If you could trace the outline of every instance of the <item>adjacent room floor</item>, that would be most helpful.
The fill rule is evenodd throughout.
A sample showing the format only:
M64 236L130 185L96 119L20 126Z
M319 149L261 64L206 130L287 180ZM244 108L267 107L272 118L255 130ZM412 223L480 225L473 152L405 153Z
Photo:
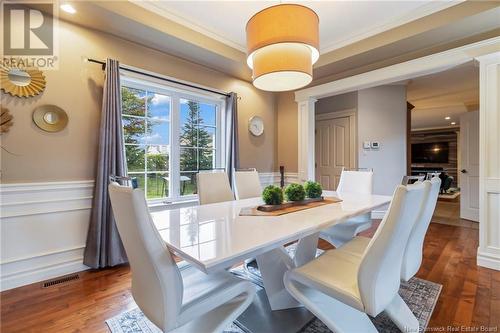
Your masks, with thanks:
M443 288L430 322L429 327L466 326L500 327L500 272L476 266L476 252L478 245L478 228L471 226L469 221L459 219L457 211L448 208L457 206L446 202L439 202L436 212L426 237L424 249L424 260L417 277L443 284ZM89 271L80 274L80 279L66 284L42 289L39 283L1 293L1 329L3 333L14 332L109 332L104 320L136 306L130 293L131 279L130 269L126 266L98 271ZM364 235L372 236L378 223ZM320 241L320 248L331 248L326 242Z
M475 229L479 229L479 223L472 221L460 218L460 198L458 197L452 200L445 200L439 199L435 210L432 222L442 224L457 226L466 227Z

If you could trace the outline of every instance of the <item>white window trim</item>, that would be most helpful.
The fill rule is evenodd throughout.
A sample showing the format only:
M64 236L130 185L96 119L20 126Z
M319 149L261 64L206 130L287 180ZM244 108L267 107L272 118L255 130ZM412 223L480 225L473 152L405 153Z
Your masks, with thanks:
M180 98L187 99L203 103L215 104L217 108L216 115L216 140L215 144L216 150L215 163L215 168L221 168L225 167L226 135L225 122L225 97L218 94L207 92L179 85L143 75L121 71L121 85L133 88L150 91L169 96L171 99L170 122L170 150L168 174L171 180L169 183L169 197L160 198L147 200L149 206L168 205L183 203L194 202L198 200L198 195L180 195L180 145L178 144L180 133Z

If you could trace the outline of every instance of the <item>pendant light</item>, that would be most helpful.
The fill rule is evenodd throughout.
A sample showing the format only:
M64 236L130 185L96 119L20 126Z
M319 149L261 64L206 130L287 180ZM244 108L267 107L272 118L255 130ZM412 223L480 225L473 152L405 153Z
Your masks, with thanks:
M253 85L259 89L269 91L285 91L298 89L307 85L312 81L312 65L319 59L319 19L316 13L310 8L296 4L279 4L265 9L252 16L246 25L247 43L247 64L253 71Z

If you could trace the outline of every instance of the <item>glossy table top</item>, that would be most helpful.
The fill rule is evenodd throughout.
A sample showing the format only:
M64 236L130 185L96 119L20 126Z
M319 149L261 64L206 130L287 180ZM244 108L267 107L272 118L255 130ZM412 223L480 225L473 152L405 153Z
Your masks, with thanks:
M341 198L342 202L317 207L279 216L239 216L240 208L256 206L263 203L260 198L256 198L154 212L151 213L154 222L162 237L171 251L206 273L226 268L243 260L266 252L274 248L318 232L337 223L341 223L349 218L369 212L390 202L391 196L354 194L325 191L323 196L335 196Z

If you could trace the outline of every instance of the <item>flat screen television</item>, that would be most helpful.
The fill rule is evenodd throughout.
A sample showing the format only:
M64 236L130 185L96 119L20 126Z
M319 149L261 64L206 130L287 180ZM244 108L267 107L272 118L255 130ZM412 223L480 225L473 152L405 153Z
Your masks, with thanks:
M449 150L449 146L448 142L441 142L437 143L422 143L412 144L411 152L412 154L412 163L448 163Z

